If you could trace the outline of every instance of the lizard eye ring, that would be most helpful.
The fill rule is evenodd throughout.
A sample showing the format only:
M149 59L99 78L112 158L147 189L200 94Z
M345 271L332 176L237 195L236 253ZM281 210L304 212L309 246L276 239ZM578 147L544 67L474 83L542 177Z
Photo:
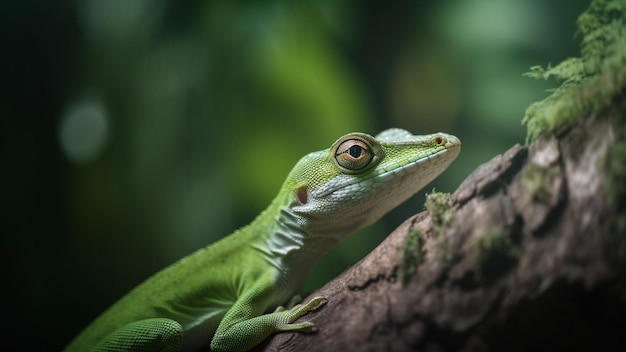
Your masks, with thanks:
M369 145L362 140L358 139L348 139L339 144L335 153L335 159L340 166L351 171L356 171L364 169L370 164L374 157L374 155Z

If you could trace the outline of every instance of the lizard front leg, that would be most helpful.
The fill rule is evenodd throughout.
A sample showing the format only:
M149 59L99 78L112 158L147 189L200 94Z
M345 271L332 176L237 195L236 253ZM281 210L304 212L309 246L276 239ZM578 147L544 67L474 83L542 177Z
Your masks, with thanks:
M272 313L256 315L253 313L257 310L251 300L243 299L239 300L227 313L221 322L211 342L211 351L246 351L258 344L273 333L284 331L295 331L310 332L315 330L315 325L309 321L294 323L294 321L311 311L318 309L328 302L325 297L315 297L304 304L300 304L288 309L279 307Z

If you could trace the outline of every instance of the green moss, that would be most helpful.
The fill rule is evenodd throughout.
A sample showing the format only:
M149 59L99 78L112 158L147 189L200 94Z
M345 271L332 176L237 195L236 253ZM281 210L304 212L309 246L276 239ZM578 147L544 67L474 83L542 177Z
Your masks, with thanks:
M522 180L522 185L526 191L530 194L534 200L547 204L549 204L551 200L551 195L554 178L559 176L561 171L560 166L556 165L547 168L539 166L530 162L524 169L524 172Z
M454 215L454 211L452 207L451 195L447 193L434 192L427 194L426 198L425 207L430 213L433 224L437 233L438 237L443 236L440 232L443 228L447 227L452 220Z
M399 269L399 279L405 284L411 276L415 273L422 260L421 243L421 232L419 228L411 227L405 236L403 246L399 249L399 253L401 260L401 265Z
M626 0L593 0L587 10L579 16L577 23L578 27L577 35L581 36L581 57L567 59L553 67L543 68L539 66L532 67L527 76L538 79L555 79L561 82L560 86L552 91L551 95L542 101L534 103L528 107L522 122L527 125L527 144L542 133L547 132L575 119L586 111L596 111L607 105L615 95L621 94L626 85Z
M516 255L516 251L513 250L513 247L507 232L501 229L497 229L489 232L474 235L472 238L471 252L476 262L481 264L488 257L491 252L498 252L508 255Z
M480 280L492 280L504 273L512 266L519 256L519 252L511 240L509 233L502 229L496 229L491 231L473 235L472 239L470 252L476 264L476 278Z
M435 236L440 242L440 246L442 257L446 259L451 259L451 254L447 248L446 238L444 234L444 230L451 222L454 216L454 210L452 206L452 199L450 193L441 193L432 191L434 192L427 194L425 205L426 209L430 212L432 224L432 229Z

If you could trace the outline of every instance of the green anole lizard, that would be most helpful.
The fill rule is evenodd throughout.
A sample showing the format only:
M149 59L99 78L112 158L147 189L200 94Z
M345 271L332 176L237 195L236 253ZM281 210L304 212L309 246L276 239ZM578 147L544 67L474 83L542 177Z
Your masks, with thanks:
M180 260L154 275L124 296L82 331L67 347L67 351L101 350L106 351L175 351L209 345L213 351L245 351L253 347L273 333L284 331L313 331L315 326L309 321L295 322L301 316L324 305L327 297L315 297L303 304L282 306L292 298L309 272L323 254L357 230L371 224L421 189L447 168L460 152L460 139L444 133L416 136L402 129L388 129L373 137L363 133L350 133L340 138L328 149L306 155L292 169L274 200L252 223L228 236ZM267 310L278 306L273 313Z

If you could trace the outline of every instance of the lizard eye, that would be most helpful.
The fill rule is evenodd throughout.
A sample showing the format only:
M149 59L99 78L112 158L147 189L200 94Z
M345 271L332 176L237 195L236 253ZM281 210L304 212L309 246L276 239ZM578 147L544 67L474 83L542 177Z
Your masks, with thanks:
M373 158L373 154L367 143L357 139L350 139L342 142L336 149L335 158L338 164L342 167L352 171L361 170L369 165Z

